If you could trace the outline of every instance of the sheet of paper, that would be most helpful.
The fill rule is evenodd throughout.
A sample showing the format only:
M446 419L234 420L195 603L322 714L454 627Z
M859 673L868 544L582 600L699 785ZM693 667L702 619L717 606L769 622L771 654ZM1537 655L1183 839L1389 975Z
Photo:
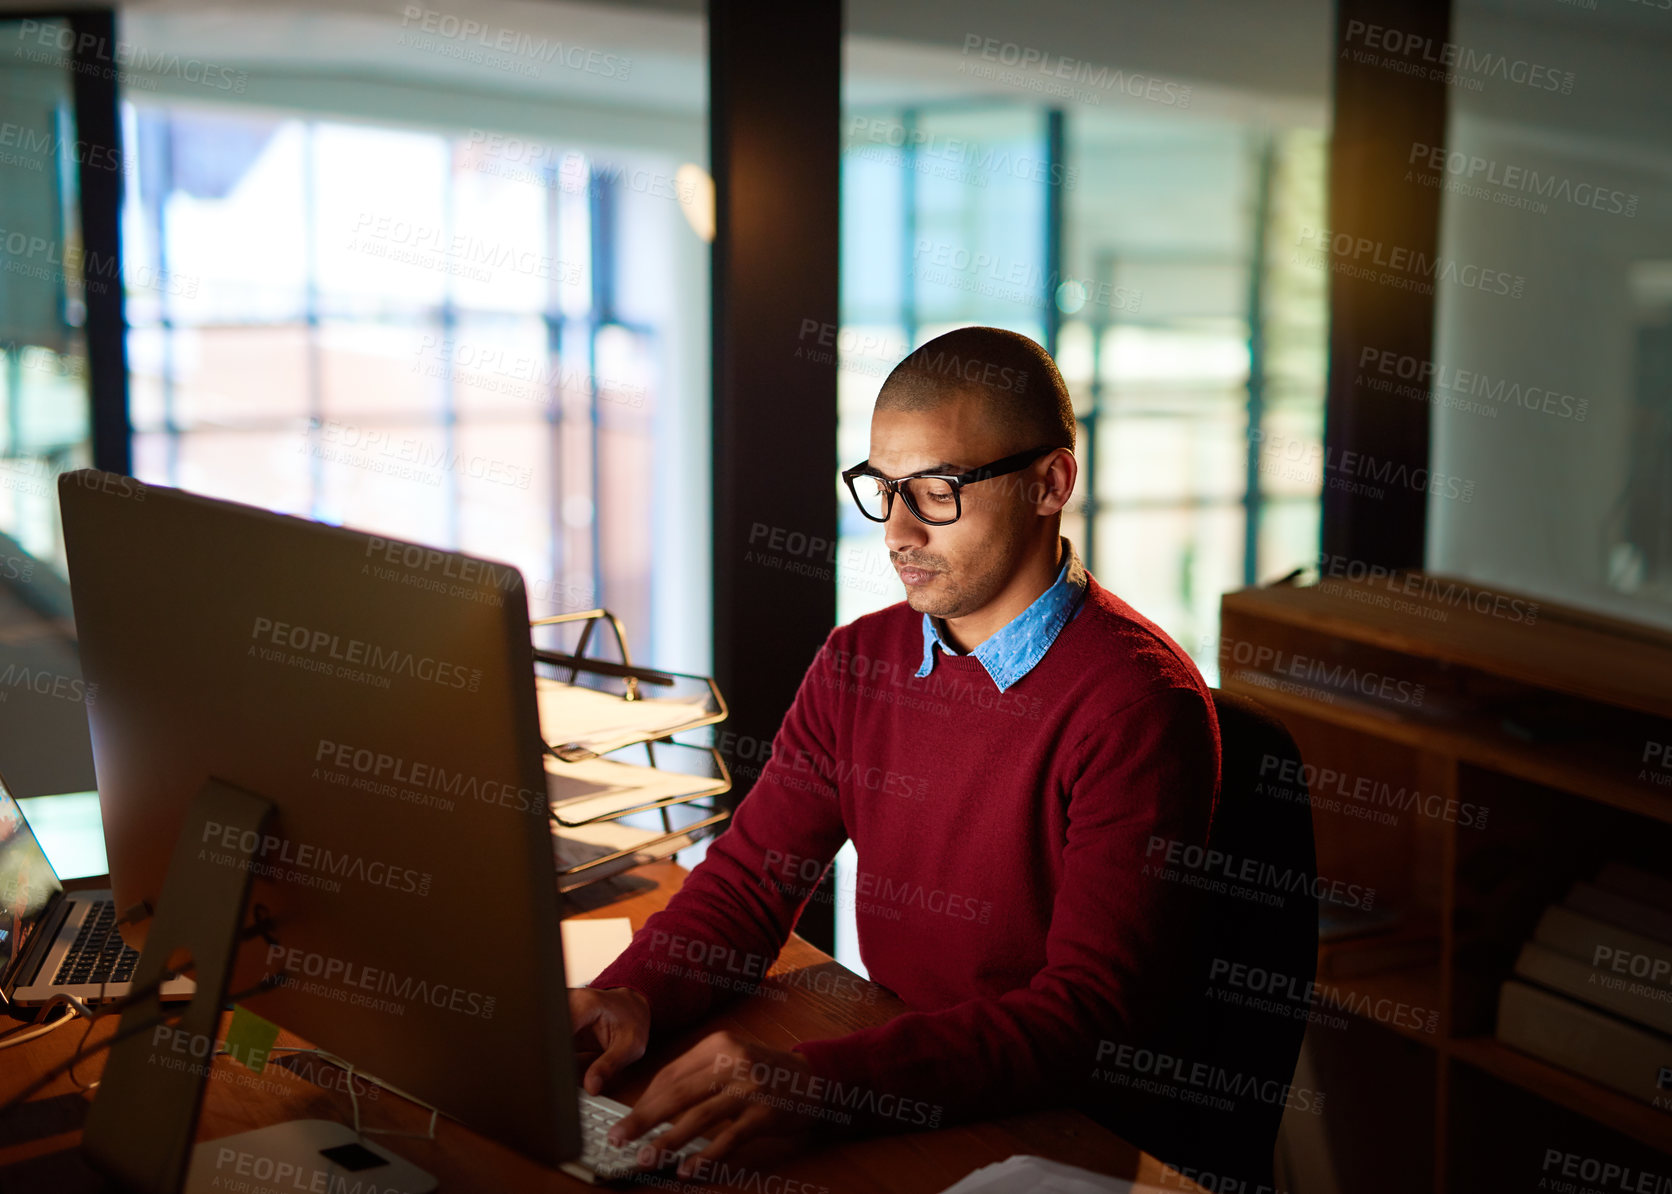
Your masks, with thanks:
M1134 1188L1131 1182L1036 1156L1017 1155L978 1169L945 1190L941 1194L1032 1194L1043 1191L1049 1194L1129 1194Z
M536 684L541 739L553 747L577 743L599 754L634 742L659 737L702 721L709 713L707 697L678 700L651 698L629 701L611 694L537 677Z
M662 827L647 829L617 821L604 821L582 826L570 827L553 824L552 835L555 859L559 868L564 870L623 851L631 851L610 863L600 864L570 878L598 879L658 858L667 857L692 844L695 839L688 834L669 835ZM674 819L676 828L691 823L690 816ZM660 841L659 845L650 848L649 843ZM687 806L673 806L675 812Z
M624 918L564 919L561 926L566 982L571 987L586 986L626 949L633 936L630 919Z
M548 759L546 766L549 800L563 824L574 825L599 817L615 815L656 802L717 790L722 785L714 778L661 770L598 758L571 763Z

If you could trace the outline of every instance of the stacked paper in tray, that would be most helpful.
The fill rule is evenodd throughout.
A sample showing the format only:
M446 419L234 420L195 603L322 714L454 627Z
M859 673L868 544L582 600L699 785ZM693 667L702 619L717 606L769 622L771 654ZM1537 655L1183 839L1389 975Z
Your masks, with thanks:
M1522 946L1513 977L1501 989L1496 1036L1505 1044L1647 1102L1672 1106L1672 881L1612 862L1590 883L1576 883L1562 903L1545 909L1532 940Z
M706 697L683 699L643 698L629 701L613 694L537 676L536 687L541 738L559 752L602 754L637 742L653 739L712 720Z
M712 777L691 775L599 758L570 763L550 761L546 764L549 803L561 825L577 826L665 803L724 790L726 785Z
M730 789L723 769L710 749L668 742L652 747L647 744L675 733L716 722L725 715L711 683L705 682L703 695L671 699L643 696L629 700L617 694L537 675L536 690L541 736L552 756L545 763L560 891L570 890L642 864L669 857L694 844L726 818L725 811L695 802ZM641 744L647 753L646 766L600 756ZM700 760L697 775L686 770L694 755Z

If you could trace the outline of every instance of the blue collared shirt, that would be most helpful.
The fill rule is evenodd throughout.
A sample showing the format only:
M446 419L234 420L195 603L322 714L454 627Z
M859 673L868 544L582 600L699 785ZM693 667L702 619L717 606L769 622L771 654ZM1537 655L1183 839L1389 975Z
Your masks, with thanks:
M1065 559L1053 584L1025 610L975 648L973 653L1002 693L1019 681L1041 660L1066 623L1079 612L1087 589L1087 573L1069 541L1061 536ZM936 646L951 655L961 654L941 639L935 619L925 612L922 623L924 651L917 677L926 677L934 667Z

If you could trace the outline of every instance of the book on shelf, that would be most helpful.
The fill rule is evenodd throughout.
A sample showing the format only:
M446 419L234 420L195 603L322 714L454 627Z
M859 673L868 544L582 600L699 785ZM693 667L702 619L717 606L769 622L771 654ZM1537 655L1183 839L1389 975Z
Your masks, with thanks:
M1535 929L1533 942L1619 976L1635 979L1672 991L1672 946L1637 933L1575 907L1571 893L1563 903L1549 906L1542 915ZM1576 889L1590 885L1576 884Z
M1517 977L1538 983L1555 991L1672 1037L1672 989L1655 986L1558 951L1534 941L1522 946L1514 971Z
M1319 902L1319 943L1330 944L1360 938L1387 934L1397 929L1403 922L1403 915L1396 910L1387 908L1368 910L1349 908Z
M1500 989L1496 1037L1504 1045L1644 1102L1672 1105L1672 1039L1534 985L1511 978Z
M1595 918L1627 929L1637 934L1672 945L1672 910L1662 909L1630 892L1603 885L1601 875L1598 882L1576 882L1563 902L1568 906Z
M1672 914L1672 877L1649 873L1616 860L1603 866L1595 880L1597 886L1635 900L1640 904Z

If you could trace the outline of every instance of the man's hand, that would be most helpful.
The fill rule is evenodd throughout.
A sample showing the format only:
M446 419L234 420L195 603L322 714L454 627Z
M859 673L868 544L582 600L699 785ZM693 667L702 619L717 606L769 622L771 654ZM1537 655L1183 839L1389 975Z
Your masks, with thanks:
M647 998L636 990L625 986L605 989L573 988L569 989L569 1004L577 1061L594 1058L584 1075L583 1086L591 1094L597 1094L620 1069L642 1057L648 1043L651 1017Z
M772 1049L723 1031L712 1034L659 1071L631 1112L611 1128L610 1141L618 1145L631 1141L658 1123L668 1120L670 1128L647 1148L671 1154L714 1125L730 1119L730 1125L712 1137L708 1147L680 1163L679 1174L686 1177L706 1162L717 1162L741 1142L759 1136L791 1136L809 1133L820 1126L824 1107L818 1091L820 1085L803 1054Z

